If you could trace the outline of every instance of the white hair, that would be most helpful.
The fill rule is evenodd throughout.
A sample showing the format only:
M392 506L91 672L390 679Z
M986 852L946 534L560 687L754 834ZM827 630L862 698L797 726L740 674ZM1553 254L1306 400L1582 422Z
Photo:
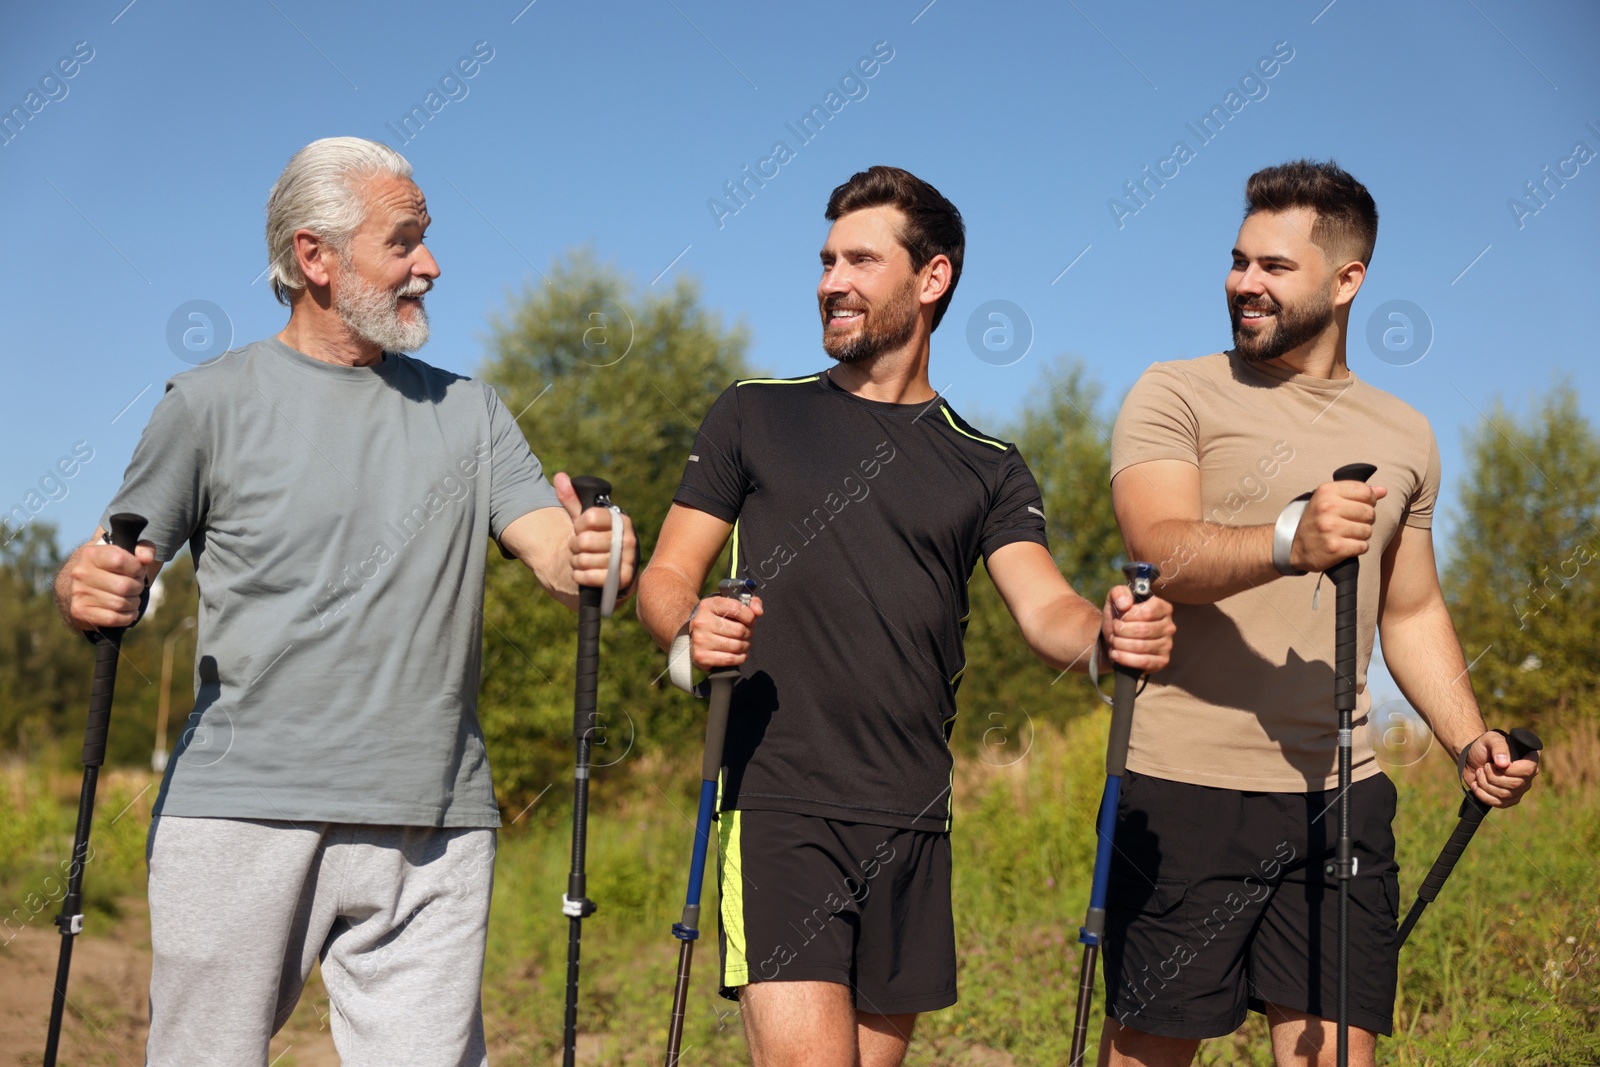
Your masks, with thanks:
M353 235L365 219L366 205L360 188L368 178L382 176L409 178L413 169L406 159L385 144L356 137L335 137L316 140L295 153L274 184L268 198L266 231L271 286L280 303L288 305L294 292L307 286L294 252L293 239L296 230L311 230L343 256Z

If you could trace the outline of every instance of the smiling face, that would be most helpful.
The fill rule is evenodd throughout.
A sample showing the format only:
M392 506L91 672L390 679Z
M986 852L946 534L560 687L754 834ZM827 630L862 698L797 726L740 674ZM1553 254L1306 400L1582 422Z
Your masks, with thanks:
M421 347L430 334L423 298L441 272L423 240L430 220L422 192L411 180L385 176L371 179L361 188L366 205L365 219L346 247L338 252L336 270L330 271L335 309L348 329L358 337L386 351L409 352Z
M1225 284L1235 349L1246 361L1259 362L1280 358L1335 328L1335 296L1339 281L1323 250L1310 239L1316 213L1310 208L1295 208L1285 212L1255 212L1243 220L1232 256L1232 265Z
M897 207L881 206L844 214L833 223L821 253L822 275L817 292L825 352L842 363L858 362L903 346L913 339L924 304L919 296L928 270L913 271L910 256L898 237L905 217Z

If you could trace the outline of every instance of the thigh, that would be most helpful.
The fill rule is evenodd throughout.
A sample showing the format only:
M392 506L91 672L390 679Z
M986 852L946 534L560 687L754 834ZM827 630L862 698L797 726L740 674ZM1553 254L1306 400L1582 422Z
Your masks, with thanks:
M1337 838L1337 790L1303 795L1301 817L1306 852L1285 870L1283 882L1264 918L1250 957L1251 1007L1261 1012L1269 1002L1326 1019L1334 1017L1337 1002L1338 882L1324 870L1333 859ZM1398 884L1392 828L1396 797L1392 782L1382 773L1351 785L1351 837L1358 865L1356 876L1350 880L1349 1018L1352 1025L1381 1034L1391 1033L1398 964Z
M844 851L860 884L859 927L853 984L857 1009L880 1016L894 1016L942 1009L957 1002L957 965L951 895L951 858L949 834L885 828L861 824L836 824Z
M857 1017L848 988L838 983L823 981L771 981L746 984L739 992L740 1011L754 1067L854 1067L857 1060Z
M146 1055L151 1063L265 1063L269 1039L297 1002L313 957L303 949L307 939L316 941L317 864L322 844L322 829L283 822L160 816L153 820L147 849L152 952L151 1025Z
M719 940L722 951L722 992L725 997L746 984L770 982L831 982L848 987L854 979L854 950L861 901L868 891L868 881L844 866L827 820L784 812L733 810L719 816L719 866L721 893Z
M1282 1067L1337 1067L1337 1034L1334 1022L1271 1003L1265 1005L1265 1013L1268 1017L1275 1062ZM1357 1067L1372 1067L1375 1061L1376 1036L1372 1031L1352 1026L1349 1032L1349 1063Z
M1156 1036L1190 1040L1224 1035L1238 1028L1247 1014L1246 956L1260 917L1282 876L1287 834L1296 824L1283 797L1178 783L1129 772L1119 799L1104 944L1107 1014L1126 1027Z
M338 870L342 887L339 917L324 949L322 974L329 993L334 1038L343 1062L352 1067L407 1065L478 1065L486 1062L480 996L495 847L495 831L483 828L346 826L327 852L326 867Z

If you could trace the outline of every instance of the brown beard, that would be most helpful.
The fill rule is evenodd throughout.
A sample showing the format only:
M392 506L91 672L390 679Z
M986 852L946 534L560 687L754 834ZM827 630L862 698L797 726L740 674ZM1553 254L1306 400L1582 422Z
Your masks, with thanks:
M1274 305L1265 309L1275 312L1270 330L1265 336L1250 337L1241 330L1242 310L1237 300L1230 303L1229 308L1235 351L1248 362L1257 363L1276 359L1314 338L1333 321L1334 315L1331 292L1319 299L1312 298L1299 305Z
M824 350L839 363L855 363L870 359L883 352L903 345L913 336L921 306L914 296L917 278L913 276L902 289L879 306L869 305L864 310L863 327L856 336L846 339L831 339L827 327L827 316L830 309L842 302L842 298L830 297L822 302Z

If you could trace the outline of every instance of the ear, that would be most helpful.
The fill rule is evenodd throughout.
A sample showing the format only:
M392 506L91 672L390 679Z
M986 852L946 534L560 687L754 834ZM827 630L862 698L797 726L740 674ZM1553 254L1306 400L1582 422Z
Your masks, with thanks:
M1348 306L1360 289L1365 277L1366 267L1359 261L1352 261L1343 265L1335 272L1333 302L1337 306Z
M293 235L293 253L300 271L310 285L325 288L331 284L331 264L335 256L332 246L311 230L299 229Z
M918 300L924 305L936 304L949 290L953 275L953 267L947 256L940 254L932 258L922 271L922 283Z

